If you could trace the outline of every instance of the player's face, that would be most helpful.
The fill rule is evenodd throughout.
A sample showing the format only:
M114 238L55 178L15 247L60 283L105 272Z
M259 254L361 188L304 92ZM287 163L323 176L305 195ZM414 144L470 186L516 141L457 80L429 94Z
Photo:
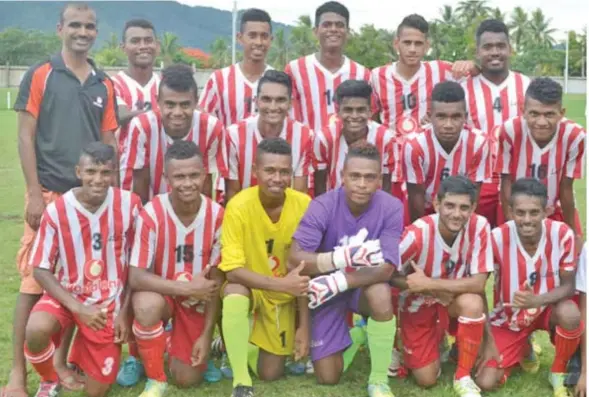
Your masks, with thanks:
M469 195L459 194L446 194L441 201L436 197L434 201L434 208L439 215L439 219L443 226L450 232L455 234L461 231L472 214L474 210L474 205Z
M466 113L465 104L463 101L452 103L437 102L432 102L430 118L434 132L439 142L443 145L450 145L456 143L458 139L466 121Z
M203 185L206 174L201 158L196 156L188 159L172 159L167 162L165 169L165 177L167 182L171 189L171 194L181 202L188 203L193 202L198 199Z
M318 26L314 28L314 32L319 41L320 47L321 48L328 51L341 50L345 45L347 41L348 29L347 23L344 17L338 14L331 12L321 14Z
M541 235L542 231L542 222L546 216L546 210L544 205L542 199L521 194L518 194L511 199L511 206L512 216L517 229L518 234L521 238L528 239L532 239Z
M159 45L154 33L153 30L139 27L130 27L125 33L125 40L121 47L127 56L129 63L134 66L141 68L145 68L153 66L155 59L159 52Z
M484 32L480 37L476 52L476 56L484 73L485 72L499 74L505 72L509 67L509 60L511 49L508 38L504 33Z
M161 112L163 125L165 130L169 135L178 136L182 136L190 130L194 113L197 102L193 91L181 92L175 91L164 85L162 85L158 95L158 104Z
M343 123L343 132L347 141L349 142L353 142L366 136L367 130L367 126L371 116L371 106L370 101L363 98L347 97L342 99L340 104L338 106L338 115Z
M84 196L90 203L98 204L103 202L108 192L108 188L111 186L115 174L114 169L114 165L112 161L107 162L103 164L97 163L91 158L88 156L82 156L76 168L76 174L81 183Z
M291 185L292 171L292 159L290 155L286 155L267 153L263 153L257 157L254 166L254 170L258 183L260 189L265 196L270 197L282 197L286 188Z
M524 110L524 117L528 125L531 134L534 140L539 143L545 143L550 141L554 136L558 124L564 116L564 110L562 107L561 103L553 104L544 104L528 96L525 101Z
M429 42L426 35L417 29L409 27L403 27L400 31L394 42L394 46L398 53L400 62L408 66L416 66L421 62L429 49Z
M75 53L88 53L96 39L97 33L97 24L95 12L89 9L85 10L76 9L75 7L70 7L65 10L63 17L63 22L59 22L57 30L65 48Z
M381 166L378 161L356 157L351 157L345 163L342 172L342 179L347 199L351 202L359 206L368 204L376 190L380 188L381 180Z
M243 25L242 32L237 33L237 39L239 43L243 48L244 52L244 58L260 62L265 60L267 54L272 42L271 26L265 22L257 22L251 21L246 23Z
M282 124L287 116L291 104L288 92L288 88L281 84L270 82L265 82L260 88L256 101L257 106L260 117L265 123L272 124Z

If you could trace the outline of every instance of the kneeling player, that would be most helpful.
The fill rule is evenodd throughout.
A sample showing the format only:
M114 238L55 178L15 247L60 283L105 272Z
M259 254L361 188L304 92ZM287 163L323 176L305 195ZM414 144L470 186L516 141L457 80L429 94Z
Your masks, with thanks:
M220 258L220 234L223 208L201 193L206 174L201 153L194 142L180 140L173 143L168 149L165 156L164 171L167 184L171 187L170 193L160 194L148 203L137 218L135 240L131 255L129 281L134 291L132 301L134 317L133 331L148 380L142 396L156 397L163 395L168 383L164 369L164 354L166 346L165 324L172 318L173 326L169 351L171 375L178 386L185 387L200 383L204 371L216 320L219 310L218 290L222 282L222 274L215 268Z
M292 176L292 157L290 145L283 138L266 138L257 146L254 170L258 185L241 191L228 202L223 223L222 246L222 261L219 267L226 275L228 281L223 290L223 305L222 328L227 353L233 372L233 397L253 397L252 381L248 371L248 349L253 353L260 352L256 361L255 354L251 355L252 370L263 380L275 380L283 375L286 358L294 351L295 331L296 296L304 295L307 290L309 277L299 275L302 266L288 274L286 261L292 236L310 201L308 196L289 188ZM250 335L249 312L254 314L253 328ZM308 324L301 321L299 325L303 330ZM297 352L296 357L305 356L306 352ZM260 350L248 344L248 340Z
M357 347L350 335L346 319L348 310L368 316L367 330L371 361L371 372L369 380L368 393L371 397L385 397L393 395L388 385L387 370L390 363L394 337L393 311L389 281L399 262L398 248L403 225L402 203L389 194L379 190L382 176L380 155L376 147L369 144L350 147L344 162L342 174L343 186L322 195L312 201L295 234L290 257L290 263L305 263L304 273L311 275L330 274L313 279L309 286L311 317L311 356L316 377L321 384L337 384L343 372L350 364ZM372 267L345 274L343 270L353 270L367 266Z
M455 374L454 389L458 395L471 397L480 396L480 391L471 377L471 371L475 363L485 328L485 304L483 300L485 284L489 273L493 271L492 252L490 237L490 226L484 217L474 214L477 186L464 176L450 176L441 183L434 201L435 214L418 219L405 230L400 247L401 262L405 265L406 277L393 278L393 282L403 290L400 297L400 318L404 351L404 361L421 387L434 386L440 371L439 343L446 331L455 334L458 351L458 366Z
M111 146L97 142L85 147L75 171L83 186L73 189L46 207L30 260L35 269L34 277L46 292L35 306L26 327L25 355L42 378L36 397L52 397L57 395L60 387L53 363L53 356L63 330L76 325L78 329L69 360L86 373L85 393L93 397L104 396L115 379L120 359L121 344L126 339L129 296L125 291L128 248L133 235L133 224L141 206L139 197L129 192L110 187L115 175L116 152Z
M494 343L503 360L500 364L493 360L489 361L477 379L477 383L485 390L492 389L505 381L510 370L524 358L528 345L526 341L530 334L539 329L551 332L556 352L550 375L555 397L565 397L570 395L564 384L567 363L577 348L584 328L577 305L569 298L574 294L575 270L575 238L572 229L564 223L548 219L546 211L548 196L547 188L540 182L531 178L517 180L511 187L510 212L514 219L493 230L492 237L496 274L495 307L490 316L492 337L489 342Z

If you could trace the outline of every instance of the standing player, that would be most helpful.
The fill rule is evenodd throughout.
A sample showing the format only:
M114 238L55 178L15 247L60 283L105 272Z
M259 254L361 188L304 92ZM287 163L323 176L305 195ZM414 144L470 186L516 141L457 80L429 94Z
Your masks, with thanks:
M226 155L223 144L223 127L220 121L212 115L196 110L197 98L197 86L189 66L179 64L170 66L163 70L158 95L158 111L150 111L140 115L132 120L121 162L124 166L133 171L133 190L146 202L158 194L168 192L168 185L164 176L164 153L175 140L193 141L202 149L204 166L207 174L202 192L210 197L212 192L212 174L218 170L221 174L225 174Z
M274 137L280 137L286 140L292 147L292 160L293 178L292 187L296 190L307 193L307 181L311 164L312 133L309 128L287 117L291 103L292 87L290 78L286 73L274 70L268 70L258 82L256 104L259 115L250 117L228 128L227 132L228 140L228 163L229 175L226 185L226 200L228 200L241 190L256 184L257 182L253 173L253 163L256 156L256 149L259 142L265 138Z
M343 186L329 192L312 201L295 234L290 256L290 263L306 263L302 273L315 276L326 273L332 274L315 278L309 284L311 315L311 355L317 380L321 384L337 384L343 372L349 365L357 348L351 338L346 319L348 310L370 317L367 326L368 342L371 360L371 371L368 383L368 394L372 397L393 397L388 384L387 369L390 364L394 338L393 309L389 281L394 271L400 265L398 249L403 225L402 202L380 190L382 161L378 150L373 144L351 147L345 158L342 174ZM377 267L344 273L367 265Z
M474 214L477 194L476 185L464 176L450 176L441 183L434 202L436 213L419 219L405 230L400 247L401 261L404 265L407 276L393 279L393 283L403 290L400 297L400 314L401 330L404 349L404 363L411 371L419 386L428 387L435 385L440 372L439 342L449 328L455 333L458 350L458 361L454 381L454 390L459 396L470 397L480 396L480 391L470 374L476 360L485 328L485 304L483 300L486 281L493 268L490 226L484 217Z
M508 121L497 129L499 152L498 151L497 169L501 174L501 202L505 219L512 219L509 202L513 180L526 177L536 178L546 185L548 190L547 214L549 218L567 223L579 237L582 233L580 222L575 206L573 187L573 180L583 178L586 134L582 126L564 117L564 109L562 105L562 88L558 83L548 78L536 78L529 86L526 92L523 115Z
M483 133L471 127L465 125L466 119L466 109L464 89L456 82L446 81L436 85L432 91L431 98L431 110L429 114L431 125L426 127L423 132L407 140L404 149L403 163L408 195L407 205L409 210L409 220L405 222L409 224L424 216L434 212L433 203L441 183L445 178L455 175L464 175L477 184L477 191L481 182L491 176L492 167L488 141Z
M60 388L59 380L53 362L53 356L63 331L75 325L78 329L70 358L86 375L85 391L88 396L104 396L115 379L120 358L121 344L126 339L130 291L125 291L127 259L134 232L134 221L141 207L140 198L130 192L110 187L116 176L116 150L111 146L97 142L87 146L83 151L76 169L76 174L83 185L69 191L48 206L45 210L32 252L30 263L35 267L34 276L46 293L35 305L26 327L25 355L40 376L41 382L36 397L56 396Z
M202 154L193 142L180 140L173 143L165 153L165 176L171 189L169 193L159 194L144 207L137 219L136 226L137 231L130 259L129 283L133 291L133 309L134 317L133 330L148 379L142 397L162 397L167 385L167 379L164 368L164 354L166 347L166 335L163 328L166 322L173 321L170 347L168 351L171 375L178 386L185 387L200 383L205 369L216 320L219 314L219 298L218 289L224 279L216 267L220 259L220 237L223 208L200 193L206 175L203 165Z
M466 93L467 112L469 116L469 124L487 134L492 146L492 155L495 159L497 149L496 138L493 129L507 120L522 114L523 110L525 92L529 83L529 78L509 69L509 60L511 53L508 28L502 21L491 19L482 22L476 32L476 55L482 73L468 79L462 83ZM486 217L493 228L497 223L500 177L495 171L491 180L482 184L477 207L477 213Z
M259 142L253 169L259 185L240 191L227 205L223 223L222 246L222 261L219 267L226 275L227 283L223 291L222 328L226 349L233 372L233 397L253 397L252 381L248 371L248 340L259 349L259 361L251 367L261 380L275 380L283 375L286 359L294 350L295 333L296 297L306 294L309 277L299 275L302 265L287 275L287 259L292 236L310 201L308 196L289 188L292 175L292 158L290 145L282 138L269 138ZM309 325L302 315L297 336ZM249 316L252 311L254 315L254 325L250 334ZM301 313L306 305L306 299L301 299ZM301 351L296 356L304 356L307 352Z
M581 319L586 318L586 299L587 281L586 277L587 271L587 257L588 253L587 248L587 243L585 242L578 260L578 264L576 278L576 289L579 296L579 306ZM580 352L579 353L581 361L579 376L575 388L575 397L586 397L587 382L586 375L587 366L586 359L586 344L587 334L585 330L581 337L579 348Z
M327 125L315 133L313 147L314 162L317 169L314 174L314 191L315 197L327 191L341 186L343 177L342 170L349 147L362 142L368 142L376 146L382 161L381 183L381 188L387 192L391 192L391 183L401 180L399 162L399 148L393 137L393 133L384 126L371 121L371 107L372 87L364 80L348 80L337 86L335 99L337 106L337 120Z
M154 27L151 22L143 19L133 19L126 22L123 31L121 46L127 57L128 61L127 70L118 72L113 78L118 108L118 114L121 127L118 132L119 153L122 155L128 132L128 125L132 118L149 110L157 108L157 96L160 78L153 70L156 58L159 52L159 45ZM121 188L128 190L132 190L132 170L127 173L125 168L121 167L120 172Z
M113 85L104 72L97 69L88 56L97 34L96 13L87 5L82 3L66 4L61 13L57 29L62 42L61 52L29 69L22 81L14 108L18 113L19 154L26 185L24 231L17 257L17 261L22 280L16 304L13 326L13 364L7 385L0 393L12 397L24 397L26 393L26 364L22 348L24 344L24 331L30 311L43 292L34 278L29 264L29 255L45 206L79 183L74 171L82 150L89 142L102 141L116 147L114 132L118 128ZM65 367L65 354L58 354L58 373L67 388L78 389L81 385ZM64 346L69 345L66 336ZM81 101L80 96L89 99Z
M545 330L551 333L555 347L555 356L549 376L555 397L571 396L564 385L567 362L577 349L584 327L577 305L569 299L574 294L575 270L575 242L573 231L564 223L548 219L546 211L548 196L546 187L540 182L532 178L518 179L511 187L509 204L514 219L493 230L492 235L496 271L495 278L495 307L490 316L492 337L488 343L494 343L502 359L501 366L494 359L488 362L477 378L477 383L485 390L490 390L505 382L511 369L522 360L528 347L526 340L534 330Z

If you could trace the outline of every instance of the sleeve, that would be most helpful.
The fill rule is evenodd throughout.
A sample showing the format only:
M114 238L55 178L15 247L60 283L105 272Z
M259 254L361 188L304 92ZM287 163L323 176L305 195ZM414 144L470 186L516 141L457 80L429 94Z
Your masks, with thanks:
M208 124L209 122L209 128L212 128L212 132L210 138L207 143L207 164L205 164L205 168L209 174L213 174L218 173L223 176L227 175L227 159L225 147L223 143L225 132L222 123L217 118L209 117Z
M153 261L155 256L156 234L156 228L152 219L146 209L143 209L136 218L135 223L135 234L132 245L129 265L139 268L146 269L151 269L153 265Z
M577 136L570 146L569 150L567 154L567 160L566 165L565 176L572 179L579 179L583 178L584 171L585 147L586 134L585 131L581 131Z
M29 69L24 76L20 84L19 90L14 107L14 111L26 111L38 119L44 94L46 81L51 69L49 62L45 64L34 66Z
M474 156L473 161L469 163L471 166L470 179L476 182L482 182L487 180L492 177L492 163L490 153L490 145L487 140L487 139L481 136L481 142L477 152Z
M401 237L399 248L400 263L397 270L401 271L409 261L417 259L423 248L423 230L414 223L405 229Z
M587 250L587 243L585 243L582 250L581 254L579 258L576 277L576 290L583 293L586 293L586 284Z
M560 243L560 247L561 253L559 265L559 270L567 272L576 270L575 245L575 238L572 229L567 226L562 225L567 229Z
M102 117L101 130L103 132L110 132L116 130L119 126L118 120L118 116L117 101L116 101L114 88L112 80L110 78L106 78L103 82L106 88L107 94L107 98L106 103Z
M473 248L471 252L469 271L470 275L474 275L484 273L490 273L494 271L493 250L491 239L491 230L488 222L484 217L477 216L477 222L475 234L470 236L473 244Z
M285 73L290 77L292 86L291 108L290 113L290 117L296 121L303 122L301 102L301 96L297 88L296 80L294 75L290 64L287 64L285 68Z
M225 273L239 268L245 267L246 261L244 246L244 223L239 208L235 208L230 201L226 209L222 224L223 233L221 235L221 262L218 268Z
M222 226L224 211L221 207L215 222L215 226L213 239L212 246L212 250L209 262L211 266L217 267L221 260L221 242Z
M328 168L328 164L330 164L330 155L331 151L323 130L320 130L315 132L312 145L313 149L312 151L313 165L316 170L325 170Z
M38 231L35 238L29 259L29 266L36 267L52 271L54 272L59 253L59 247L58 230L56 225L50 215L51 207L48 207L43 214Z
M136 223L137 219L141 211L142 207L142 203L140 198L136 193L131 193L131 223L129 228L127 231L127 241L128 241L126 249L129 251L126 253L128 258L130 257L132 245L135 239L136 229L135 231Z
M144 117L134 117L129 124L129 129L121 155L120 164L120 169L131 169L135 170L142 169L149 163L148 154L149 156L149 151L147 147L147 132L144 127L146 125L150 128L148 123L143 123Z
M312 149L312 133L307 127L303 127L301 130L300 154L298 163L293 171L295 177L300 177L307 176L313 172L313 168Z
M307 210L301 220L293 237L304 251L311 252L316 252L320 245L328 226L330 211L323 203L317 200L312 200L307 209Z
M382 160L382 174L392 175L395 167L394 160L395 158L393 145L394 141L391 134L387 131L384 135L383 141L384 140Z
M124 90L121 83L118 79L113 77L112 80L116 99L117 105L118 106L124 105L125 106L129 108L130 108L125 100Z
M492 132L488 140L491 149L496 144L497 149L495 166L494 167L495 171L501 174L510 174L512 157L512 149L511 140L504 125L502 125L495 128ZM491 151L491 157L493 154Z
M199 108L205 112L214 115L218 117L220 116L217 111L219 101L218 97L217 90L215 75L215 71L209 78L199 99Z
M403 150L404 154L403 163L403 173L405 177L405 182L413 184L425 184L425 171L423 165L423 158L422 151L416 139L406 139Z
M239 152L235 142L234 143L233 136L234 132L236 132L236 127L231 127L227 130L226 137L226 149L228 157L227 161L228 163L228 179L233 180L239 180L239 161L238 154Z
M366 67L365 73L364 80L370 84L372 88L371 103L371 110L372 110L371 114L374 115L379 113L380 111L379 101L374 88L372 85L371 71L367 68Z
M396 270L401 270L402 264L400 260L400 247L401 237L404 226L404 214L403 205L396 198L389 196L387 201L391 201L391 203L388 207L389 212L384 221L384 228L380 236L381 249L384 257L385 262L395 266Z
M376 68L371 71L370 76L370 80L369 82L373 90L372 100L373 114L375 114L382 111L383 107L378 91L377 87L379 86L379 74L380 68ZM383 122L383 120L380 121Z

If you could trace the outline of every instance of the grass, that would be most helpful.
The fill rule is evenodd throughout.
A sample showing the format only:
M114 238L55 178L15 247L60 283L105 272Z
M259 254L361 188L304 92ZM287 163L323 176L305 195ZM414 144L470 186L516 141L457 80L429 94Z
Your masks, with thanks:
M22 231L23 197L24 185L16 147L16 115L9 111L0 111L0 123L2 130L0 138L0 239L3 243L0 252L0 317L6 319L0 326L0 357L5 357L0 364L0 384L5 384L10 369L12 349L11 333L13 309L19 286L19 277L15 267L15 257ZM369 369L369 358L366 351L361 351L350 371L344 376L340 385L333 387L318 386L312 376L288 377L274 383L255 382L256 396L277 397L353 397L366 395L366 385ZM547 378L553 355L553 349L544 333L539 333L539 340L544 350L541 359L541 371L536 376L519 372L514 373L504 388L488 395L499 397L524 396L549 396L551 392ZM423 390L417 387L411 379L401 380L394 379L389 382L397 397L453 397L452 384L453 365L445 365L438 385L430 390ZM584 124L585 97L580 95L566 97L567 114L573 119ZM229 396L231 392L231 381L224 380L219 383L200 387L196 392L198 396ZM584 224L586 209L586 195L585 180L576 181L575 190L581 218ZM111 395L116 396L135 396L141 393L143 383L134 388L126 389L114 386ZM172 385L165 396L172 397L186 397L194 395L195 390L179 390ZM35 390L38 384L38 376L31 374L29 384L29 391ZM0 109L5 109L6 92L0 89Z

